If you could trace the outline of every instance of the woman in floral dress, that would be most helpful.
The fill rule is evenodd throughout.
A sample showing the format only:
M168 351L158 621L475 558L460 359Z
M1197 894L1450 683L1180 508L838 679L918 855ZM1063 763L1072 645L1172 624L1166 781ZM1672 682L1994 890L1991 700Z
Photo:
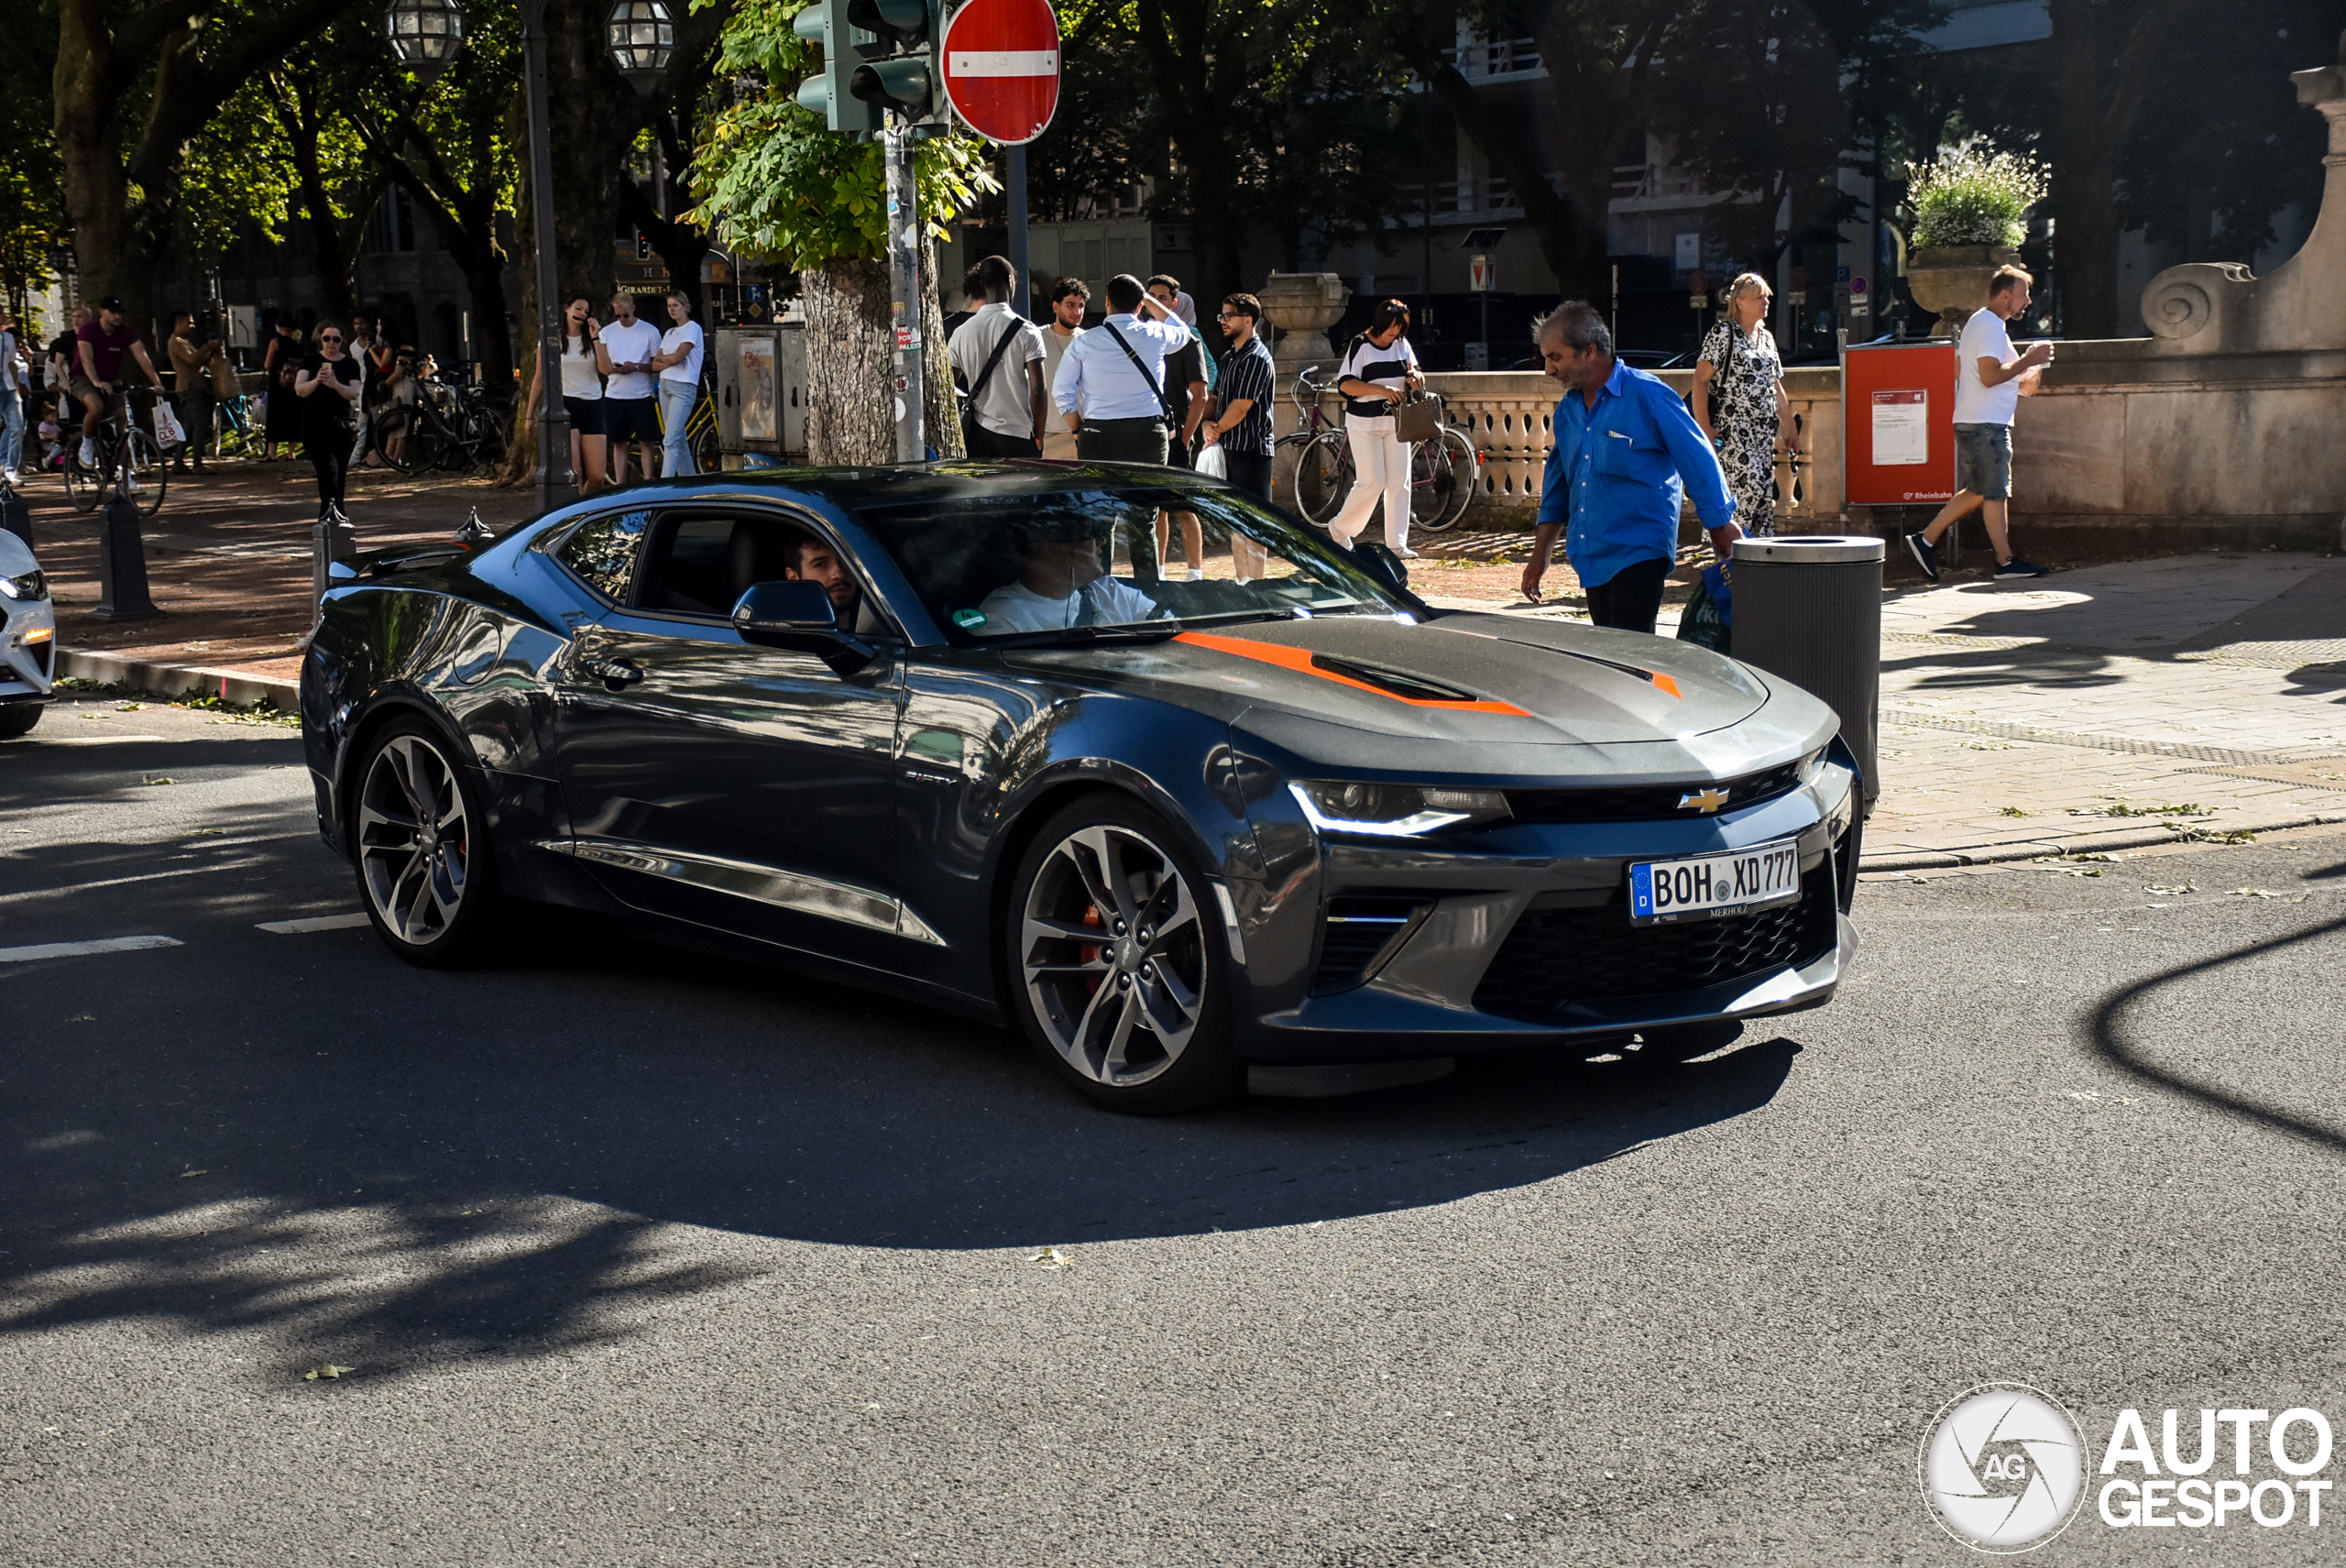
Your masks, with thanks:
M1776 451L1779 436L1789 445L1796 439L1791 406L1782 385L1783 369L1773 335L1765 325L1772 291L1759 274L1747 272L1735 279L1726 291L1726 315L1705 335L1694 374L1692 410L1696 422L1712 440L1737 504L1736 520L1749 536L1767 536L1775 533Z

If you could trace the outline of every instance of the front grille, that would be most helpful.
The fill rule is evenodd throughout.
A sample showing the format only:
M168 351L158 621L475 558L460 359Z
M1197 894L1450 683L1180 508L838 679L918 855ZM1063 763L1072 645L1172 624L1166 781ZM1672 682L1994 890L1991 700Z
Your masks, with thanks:
M1829 858L1804 877L1801 901L1738 916L1642 927L1629 924L1626 890L1617 890L1603 906L1528 910L1518 920L1490 965L1474 998L1477 1010L1535 1023L1553 1016L1569 1004L1680 992L1759 974L1784 964L1808 961L1833 947L1837 936L1836 891Z
M1654 820L1682 820L1706 815L1677 805L1682 796L1714 784L1729 792L1726 810L1738 810L1783 795L1799 786L1802 764L1795 762L1727 781L1690 781L1665 784L1590 788L1515 789L1505 791L1514 820L1532 824L1565 824Z
M1312 995L1322 995L1357 986L1411 927L1426 906L1424 900L1399 896L1348 895L1332 899L1324 924L1320 963L1311 988Z

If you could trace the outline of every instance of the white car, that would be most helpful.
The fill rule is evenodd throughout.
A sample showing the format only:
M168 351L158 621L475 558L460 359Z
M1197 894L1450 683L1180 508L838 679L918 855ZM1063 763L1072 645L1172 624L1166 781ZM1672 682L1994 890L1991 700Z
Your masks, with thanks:
M24 736L35 727L50 695L56 659L55 619L44 573L31 549L15 533L0 529L0 740Z

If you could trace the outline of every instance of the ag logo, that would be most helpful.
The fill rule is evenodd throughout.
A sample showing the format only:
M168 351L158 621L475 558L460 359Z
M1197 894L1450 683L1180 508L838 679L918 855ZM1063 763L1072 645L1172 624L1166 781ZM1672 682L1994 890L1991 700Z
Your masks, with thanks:
M1959 1395L1939 1411L1924 1436L1918 1458L1920 1486L1938 1523L1959 1541L1985 1552L2007 1554L2029 1552L2055 1536L2073 1519L2082 1496L2086 1455L2081 1433L2066 1410L2050 1397L2023 1384L1985 1384Z

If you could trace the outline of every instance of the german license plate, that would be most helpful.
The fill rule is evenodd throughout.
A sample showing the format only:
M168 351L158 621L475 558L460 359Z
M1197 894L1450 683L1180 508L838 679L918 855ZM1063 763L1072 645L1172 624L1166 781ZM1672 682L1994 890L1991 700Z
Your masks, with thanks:
M1794 901L1800 896L1797 841L1788 839L1730 852L1631 864L1629 870L1630 914L1633 924L1658 924L1694 918L1714 918Z

